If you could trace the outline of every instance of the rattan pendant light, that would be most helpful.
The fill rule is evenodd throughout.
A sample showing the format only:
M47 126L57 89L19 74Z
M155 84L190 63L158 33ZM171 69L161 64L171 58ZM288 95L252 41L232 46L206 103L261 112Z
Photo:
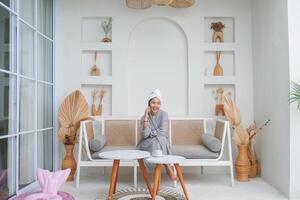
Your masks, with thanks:
M173 2L173 0L152 0L152 4L154 4L160 6L166 6Z
M177 8L187 8L192 6L193 4L194 6L195 0L173 0L169 5L169 6Z
M126 3L127 7L135 9L144 9L149 8L153 5L162 6L168 6L166 5L176 8L187 8L192 6L195 2L195 0L126 0Z
M127 7L135 9L143 9L150 8L152 5L152 1L150 0L126 0L126 3Z

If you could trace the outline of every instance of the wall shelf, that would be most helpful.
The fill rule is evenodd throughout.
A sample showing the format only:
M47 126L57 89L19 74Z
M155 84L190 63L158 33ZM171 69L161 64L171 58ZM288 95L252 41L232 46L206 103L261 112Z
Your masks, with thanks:
M81 42L99 42L100 44L101 40L105 37L105 34L102 28L102 23L103 21L107 21L112 18L110 17L82 17L81 22ZM112 38L112 30L108 36L110 38Z
M112 84L112 53L113 52L104 50L99 51L89 50L85 50L81 52L82 57L81 64L81 83L84 84ZM98 76L91 76L91 69L95 63L94 58L95 56L95 52L97 52L97 56L96 65L100 70L102 75Z
M84 42L80 44L80 47L81 51L91 50L96 51L96 50L107 51L112 51L113 47L113 44L111 43L107 43L91 42Z
M233 51L221 51L220 58L220 62L219 60L221 67L222 67L224 76L235 76L235 52ZM203 59L204 65L204 76L213 76L214 69L216 65L217 62L216 57L217 51L204 51L204 61Z
M204 50L207 51L216 51L220 50L225 51L235 51L237 46L237 44L235 43L220 43L206 42L208 43L203 43L201 44Z
M234 85L237 84L237 78L233 76L204 76L203 79L204 85L211 85L226 84L230 84Z
M113 81L113 78L110 76L84 76L86 77L82 77L81 84L82 85L112 85Z

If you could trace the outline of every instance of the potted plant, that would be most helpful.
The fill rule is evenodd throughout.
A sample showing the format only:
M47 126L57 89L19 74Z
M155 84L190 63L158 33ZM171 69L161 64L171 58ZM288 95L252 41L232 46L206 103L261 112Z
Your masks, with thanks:
M74 158L73 153L74 146L77 141L77 132L80 126L80 121L84 120L88 118L88 105L85 98L80 91L76 90L76 91L67 96L64 100L59 109L59 121L61 126L58 133L59 139L61 143L65 145L66 152L66 156L62 162L62 169L70 168L71 172L68 178L68 181L72 181L76 170L76 162Z
M292 81L291 84L291 90L289 100L290 104L296 102L298 103L297 109L299 109L300 107L300 85L297 83Z

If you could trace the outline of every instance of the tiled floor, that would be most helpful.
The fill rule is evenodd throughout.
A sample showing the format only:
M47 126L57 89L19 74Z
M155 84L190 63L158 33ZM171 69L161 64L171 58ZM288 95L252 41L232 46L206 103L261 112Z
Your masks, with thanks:
M215 200L219 199L226 200L288 200L283 195L260 178L251 179L251 181L244 183L236 181L234 187L230 187L228 176L222 175L203 174L205 175L185 175L185 180L191 200ZM79 188L76 188L74 182L68 182L63 186L62 190L72 193L76 199L83 200L94 200L99 198L106 194L108 190L110 177L107 175L82 175ZM119 175L118 189L120 189L132 186L132 176L126 175ZM182 192L180 185L176 188L172 188L172 182L168 180L164 174L161 187L168 187ZM140 178L137 185L140 187L145 187L142 180Z

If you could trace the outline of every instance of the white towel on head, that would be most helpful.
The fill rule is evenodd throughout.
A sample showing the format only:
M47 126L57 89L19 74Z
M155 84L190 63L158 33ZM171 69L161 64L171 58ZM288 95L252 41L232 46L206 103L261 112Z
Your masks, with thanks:
M147 99L148 101L148 102L153 98L155 97L159 99L162 104L162 100L161 91L158 89L156 89L150 93Z

